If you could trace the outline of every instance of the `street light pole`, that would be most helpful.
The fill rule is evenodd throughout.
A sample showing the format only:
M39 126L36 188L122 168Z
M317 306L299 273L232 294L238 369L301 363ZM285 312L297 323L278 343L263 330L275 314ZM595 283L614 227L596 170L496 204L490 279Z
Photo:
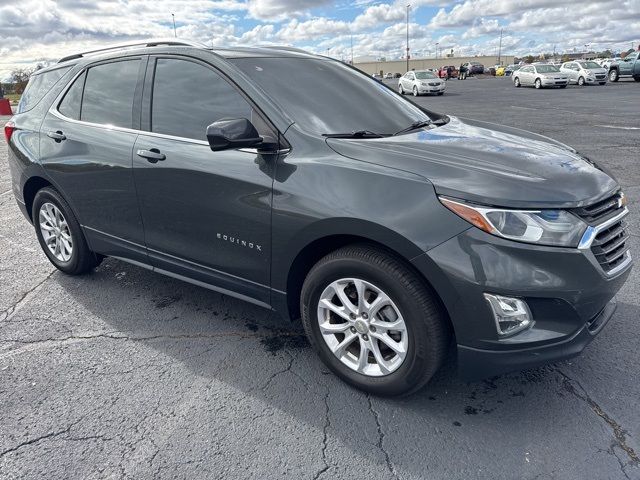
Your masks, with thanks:
M435 50L435 58L438 59L438 50L439 42L436 42L435 47L436 47Z
M409 41L409 13L411 5L407 3L406 7L407 11L406 16L406 70L408 73L409 69L409 61L410 57L409 52L410 52Z
M174 33L174 37L177 37L176 27L175 20L175 16L172 12L171 16L172 14L173 25Z
M354 62L352 61L354 60L353 53L353 34L351 31L350 41L351 39L351 64L352 66Z
M503 34L503 30L501 27L500 36L499 46L498 57L498 64L501 65L501 47Z

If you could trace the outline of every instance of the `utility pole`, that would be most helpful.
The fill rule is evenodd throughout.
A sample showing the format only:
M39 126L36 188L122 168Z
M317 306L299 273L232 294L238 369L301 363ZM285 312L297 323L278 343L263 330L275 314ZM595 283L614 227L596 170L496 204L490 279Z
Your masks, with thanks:
M411 5L407 3L406 8L407 9L406 16L406 70L408 73L409 69L410 52L409 39L409 13Z
M351 32L351 64L352 66L354 62L353 51L353 33Z
M439 42L436 42L435 47L436 47L435 52L435 58L438 59L438 52Z
M501 27L500 33L500 37L498 55L498 64L502 65L501 64L501 47L503 34L503 30Z
M175 16L172 12L171 16L172 14L173 25L174 33L174 37L177 37L176 27L175 20Z

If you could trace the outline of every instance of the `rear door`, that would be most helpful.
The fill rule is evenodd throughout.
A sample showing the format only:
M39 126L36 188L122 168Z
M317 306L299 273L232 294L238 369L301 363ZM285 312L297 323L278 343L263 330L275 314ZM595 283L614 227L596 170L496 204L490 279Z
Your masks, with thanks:
M139 76L144 73L145 57L133 57L91 65L77 75L59 101L52 105L41 127L40 153L43 167L55 184L70 203L84 229L91 246L95 251L114 256L122 256L147 263L141 217L138 209L132 171L132 150L138 133L134 130L138 122L135 104L141 87Z
M177 56L163 56L150 58L143 100L143 130L136 142L134 150L134 173L145 230L145 240L152 266L179 277L187 277L237 293L257 303L269 304L272 175L276 154L264 155L250 149L212 152L206 138L207 125L223 118L248 118L262 137L277 138L277 133L236 87L214 67L195 59Z

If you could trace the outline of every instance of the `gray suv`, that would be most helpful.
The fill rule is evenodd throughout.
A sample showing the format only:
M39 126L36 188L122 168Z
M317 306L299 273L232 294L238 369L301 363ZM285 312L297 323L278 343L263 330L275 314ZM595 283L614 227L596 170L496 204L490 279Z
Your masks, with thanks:
M17 113L5 127L14 195L49 260L61 271L74 276L92 271L106 255L256 304L294 321L300 319L311 343L330 370L356 387L381 395L405 394L422 387L453 352L462 376L475 378L543 364L576 355L599 333L615 312L614 296L630 274L631 260L624 218L628 211L619 183L597 165L564 144L526 131L430 112L347 64L287 48L208 48L171 39L72 55L32 76Z

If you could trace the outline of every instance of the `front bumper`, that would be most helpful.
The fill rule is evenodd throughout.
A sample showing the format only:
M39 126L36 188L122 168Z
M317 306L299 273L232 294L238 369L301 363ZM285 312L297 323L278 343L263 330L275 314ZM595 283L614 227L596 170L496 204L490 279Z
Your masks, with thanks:
M413 260L414 265L429 279L449 314L456 337L459 373L465 378L479 378L532 367L577 355L601 330L614 313L615 305L611 301L630 274L631 263L613 276L606 275L590 250L539 246L511 241L490 235L475 228L471 228ZM484 292L524 299L530 309L534 323L530 328L511 336L499 337L491 308L484 298Z
M420 94L444 92L446 88L446 84L442 84L437 86L421 86L423 85L418 86L418 90Z
M541 83L543 87L559 86L568 85L569 81L568 79L562 79L544 78L545 77L541 78Z

